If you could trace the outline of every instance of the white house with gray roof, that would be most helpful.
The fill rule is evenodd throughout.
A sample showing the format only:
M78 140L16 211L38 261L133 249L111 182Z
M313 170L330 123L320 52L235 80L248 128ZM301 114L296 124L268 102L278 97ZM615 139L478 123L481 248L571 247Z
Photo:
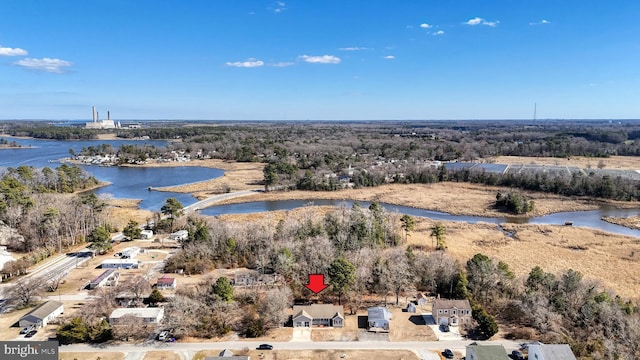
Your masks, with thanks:
M48 301L33 309L29 312L19 319L19 327L25 327L33 325L39 328L45 326L54 319L63 313L64 307L62 303L57 301Z
M368 327L369 331L389 331L390 321L393 315L387 307L379 307L372 307L367 309L368 315Z

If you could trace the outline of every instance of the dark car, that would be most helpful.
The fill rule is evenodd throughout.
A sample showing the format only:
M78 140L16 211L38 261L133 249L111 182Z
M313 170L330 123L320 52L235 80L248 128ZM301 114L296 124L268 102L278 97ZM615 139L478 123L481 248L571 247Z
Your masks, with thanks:
M272 350L273 348L273 346L269 344L262 344L257 347L257 350Z
M443 332L449 332L450 330L450 329L449 325L445 324L441 324L440 326L440 330Z
M451 349L445 349L442 353L443 356L448 359L453 359L455 356Z
M524 356L523 355L520 351L516 350L513 350L511 354L512 359L517 360L524 360Z
M29 338L33 336L37 333L37 330L31 330L24 335L26 336L24 337Z
M28 326L23 328L22 328L20 332L20 334L25 334L34 329L33 326Z

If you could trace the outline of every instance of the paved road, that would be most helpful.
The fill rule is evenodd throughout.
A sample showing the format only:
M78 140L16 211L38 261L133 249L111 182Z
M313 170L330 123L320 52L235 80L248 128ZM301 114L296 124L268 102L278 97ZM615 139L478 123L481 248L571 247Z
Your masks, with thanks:
M184 207L184 212L187 213L201 209L211 206L215 203L221 201L232 198L254 194L258 192L257 190L246 190L244 191L240 191L211 196L203 200L197 202L188 206Z
M286 342L269 342L274 346L274 350L396 350L407 350L422 353L426 351L434 351L439 352L447 348L464 353L466 348L472 341L468 340L457 340L455 341L413 342L351 341L347 342L316 342L308 341ZM136 344L100 345L78 344L60 346L60 352L131 352L140 352L156 350L166 350L178 352L196 352L202 350L239 349L247 348L254 349L265 341L241 341L219 342L185 343L166 343L155 341L149 341ZM499 341L477 342L481 344L503 345L509 354L512 350L519 348L519 343L509 340L497 340Z

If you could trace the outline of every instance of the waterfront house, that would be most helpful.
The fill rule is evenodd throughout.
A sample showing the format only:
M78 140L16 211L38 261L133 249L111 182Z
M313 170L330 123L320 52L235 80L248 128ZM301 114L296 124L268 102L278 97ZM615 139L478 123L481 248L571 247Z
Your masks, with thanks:
M368 331L389 331L390 321L392 317L392 313L390 311L387 307L379 307L372 307L367 309L368 316L367 320L368 324Z
M435 322L439 325L444 324L454 326L462 324L471 324L472 318L472 312L470 304L468 300L435 299L432 308L432 312Z
M300 327L323 326L332 327L344 327L344 314L343 307L330 304L311 304L313 305L301 306L293 306L293 327Z
M62 303L57 301L48 301L33 309L19 319L19 327L25 327L33 325L37 328L46 326L50 322L57 317L63 313L64 307Z

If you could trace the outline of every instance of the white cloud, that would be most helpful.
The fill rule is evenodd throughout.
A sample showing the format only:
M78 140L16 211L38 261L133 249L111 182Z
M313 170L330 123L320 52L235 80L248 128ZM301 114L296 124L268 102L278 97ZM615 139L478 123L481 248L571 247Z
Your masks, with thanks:
M482 25L493 27L495 27L498 23L499 25L499 21L488 21L484 19L479 17L476 17L471 19L464 23L471 26Z
M73 66L71 62L59 59L45 58L38 59L32 58L27 58L14 62L15 65L21 66L28 69L48 72L55 73L61 73L65 72L66 68Z
M432 28L434 26L427 23L423 23L419 25L421 26L419 27L426 29Z
M25 56L29 53L25 50L20 48L14 48L4 47L0 46L0 56Z
M535 22L531 22L528 24L532 26L539 25L545 25L550 24L550 21L546 20L547 19L542 19L542 20Z
M262 60L252 59L254 58L250 58L245 61L229 62L225 63L226 66L247 68L260 67L264 65L264 63Z
M365 47L342 47L344 48L340 48L337 50L344 51L358 51L369 50L369 48Z
M278 63L274 63L270 64L270 66L275 67L286 67L294 65L294 63L292 62L276 62Z
M439 30L435 32L432 34L436 36L443 35L446 33L443 30Z
M383 58L386 59L390 60L395 59L395 56L391 55L388 55Z
M273 11L276 13L280 13L285 10L287 9L286 6L285 2L280 1L276 1L274 6Z
M306 62L311 63L332 64L337 64L341 62L341 58L332 55L314 56L302 55L298 58Z

